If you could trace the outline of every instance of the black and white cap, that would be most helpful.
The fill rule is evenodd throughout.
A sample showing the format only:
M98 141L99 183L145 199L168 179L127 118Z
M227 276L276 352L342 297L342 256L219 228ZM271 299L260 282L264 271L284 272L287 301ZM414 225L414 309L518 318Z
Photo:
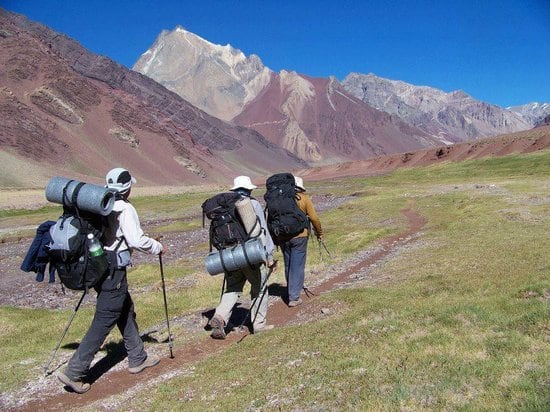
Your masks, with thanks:
M133 184L137 182L135 178L131 176L128 170L119 167L111 170L107 173L106 178L106 187L117 191L123 193L129 190Z

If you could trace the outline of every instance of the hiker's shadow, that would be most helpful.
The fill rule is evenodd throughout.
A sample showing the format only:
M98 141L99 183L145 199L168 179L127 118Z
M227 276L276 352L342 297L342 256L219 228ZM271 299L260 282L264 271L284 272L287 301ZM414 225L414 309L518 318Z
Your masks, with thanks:
M117 342L110 342L102 346L99 352L106 352L106 355L91 367L87 376L86 381L91 384L98 380L103 375L126 358L127 354L123 341ZM144 342L155 343L159 343L159 341L147 333L140 336ZM76 343L70 343L63 346L64 348L77 350L78 344Z
M87 381L92 384L93 383L112 368L125 359L127 355L123 342L109 342L101 349L107 353L104 357L94 364L90 370L87 377Z
M280 297L286 304L288 301L288 291L287 287L279 283L273 283L268 286L268 291L270 296L275 296Z

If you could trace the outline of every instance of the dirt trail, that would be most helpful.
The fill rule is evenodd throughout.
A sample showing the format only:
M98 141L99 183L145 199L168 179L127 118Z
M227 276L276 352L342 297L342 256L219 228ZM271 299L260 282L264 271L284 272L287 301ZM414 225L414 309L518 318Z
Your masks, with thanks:
M131 398L131 394L169 378L182 373L192 367L193 363L204 359L223 350L247 336L247 328L242 332L229 333L226 340L214 340L202 330L205 336L189 344L174 345L174 359L169 359L167 350L159 365L138 375L131 375L125 369L109 370L110 365L105 365L103 372L96 374L91 390L81 395L68 392L44 393L37 393L35 398L13 410L28 411L66 410L89 406L99 409L111 409L118 406L111 403L123 401L111 401L115 396L125 399ZM334 274L310 289L315 294L305 299L304 305L289 309L281 299L274 300L269 307L269 321L277 327L291 324L313 312L319 313L318 296L323 293L334 289L340 284L353 283L355 275L399 250L413 240L418 235L425 223L425 219L412 209L406 209L401 212L407 217L409 228L400 234L385 238L377 246L374 251L350 265L340 264ZM52 375L49 379L57 379Z

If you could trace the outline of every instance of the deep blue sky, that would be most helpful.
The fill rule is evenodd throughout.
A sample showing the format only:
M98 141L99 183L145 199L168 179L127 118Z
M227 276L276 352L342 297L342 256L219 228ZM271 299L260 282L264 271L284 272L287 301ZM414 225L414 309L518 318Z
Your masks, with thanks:
M83 0L0 0L0 5L5 9L23 14L75 39L93 52L107 56L130 68L151 45L163 29L171 30L179 25L215 44L230 44L247 54L257 54L268 67L275 71L292 70L315 77L327 77L332 75L341 80L350 72L371 73L386 78L435 87L448 92L460 89L478 99L504 107L535 102L550 102L550 0L409 0L293 1L275 0L194 1L176 0L153 1Z

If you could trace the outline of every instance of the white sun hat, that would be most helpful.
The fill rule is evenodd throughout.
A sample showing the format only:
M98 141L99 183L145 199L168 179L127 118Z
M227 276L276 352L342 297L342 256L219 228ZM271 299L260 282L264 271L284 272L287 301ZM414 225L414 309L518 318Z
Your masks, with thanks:
M295 181L295 186L300 189L306 191L305 187L304 186L303 179L300 177L296 176L294 177Z
M106 187L117 191L123 193L130 189L133 184L137 183L137 180L133 177L130 174L126 169L119 167L111 170L107 173L106 178Z
M249 176L239 176L235 178L234 177L233 187L229 190L235 190L241 188L247 189L248 190L252 190L258 187L254 185L253 185Z

